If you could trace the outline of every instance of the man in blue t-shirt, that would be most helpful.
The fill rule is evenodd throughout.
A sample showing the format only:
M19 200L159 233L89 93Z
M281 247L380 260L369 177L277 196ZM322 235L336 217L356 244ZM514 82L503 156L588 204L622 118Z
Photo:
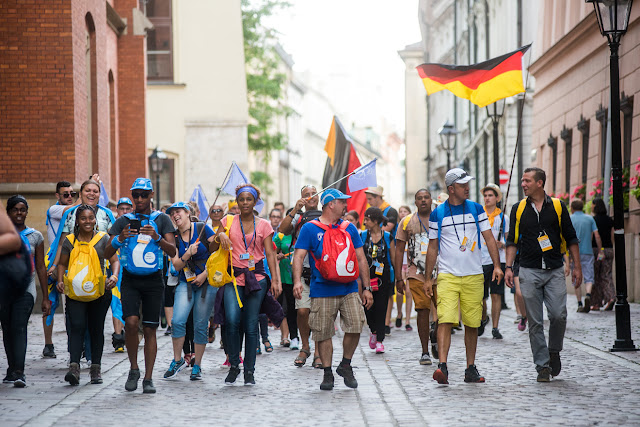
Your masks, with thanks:
M316 260L323 258L323 241L325 230L312 222L308 222L302 227L295 247L293 266L294 297L298 299L302 297L303 284L301 280L303 261L309 250L312 256L309 258L311 271L310 293L311 303L310 328L319 351L324 371L324 377L320 386L321 390L333 390L334 380L331 365L333 353L332 338L335 333L334 325L338 312L340 312L341 327L344 333L343 348L343 358L336 371L344 380L346 386L357 389L357 382L352 372L351 359L357 346L365 319L363 307L370 308L373 302L373 298L370 287L368 266L358 231L354 225L349 224L346 228L356 253L359 269L360 285L356 280L346 283L336 282L325 279L316 266ZM339 226L346 211L348 196L336 189L326 189L321 198L322 214L317 220L327 226Z

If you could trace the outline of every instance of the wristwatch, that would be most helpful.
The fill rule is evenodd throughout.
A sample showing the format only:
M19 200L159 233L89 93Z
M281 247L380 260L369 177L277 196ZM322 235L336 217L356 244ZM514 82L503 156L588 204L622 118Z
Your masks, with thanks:
M506 269L513 269L513 266L505 266Z
M371 292L372 290L372 288L370 287L365 287L364 286L363 291L367 291Z

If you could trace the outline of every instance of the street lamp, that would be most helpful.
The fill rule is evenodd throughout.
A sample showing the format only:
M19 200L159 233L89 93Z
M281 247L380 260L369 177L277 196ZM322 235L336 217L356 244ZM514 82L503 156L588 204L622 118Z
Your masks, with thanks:
M149 157L149 159L152 172L156 174L156 182L155 191L157 204L156 209L159 209L160 201L160 175L164 168L164 161L167 157L165 153L157 146Z
M451 153L455 151L456 143L456 135L459 133L451 123L447 120L443 126L438 130L441 140L441 147L446 151L447 157L447 171L451 169L451 164L450 157Z
M499 122L504 113L505 103L505 99L501 99L493 103L491 108L487 105L487 115L491 118L493 129L493 155L494 177L494 181L492 182L499 184L500 180L499 153L499 127L498 129Z
M632 351L637 350L631 338L630 315L629 305L627 301L627 290L624 227L622 171L620 120L619 81L619 65L618 50L622 36L626 33L633 0L586 0L587 3L593 3L601 34L607 38L610 51L610 95L612 148L612 162L611 169L613 185L614 228L617 301L615 305L617 337L613 346L610 351Z

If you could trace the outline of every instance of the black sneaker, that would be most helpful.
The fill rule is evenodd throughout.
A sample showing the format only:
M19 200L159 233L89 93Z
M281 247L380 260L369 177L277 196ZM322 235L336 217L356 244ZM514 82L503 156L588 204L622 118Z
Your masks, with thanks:
M140 370L138 369L131 369L128 374L128 378L125 384L125 390L129 391L133 391L137 389L137 384L139 380L140 376Z
M439 359L439 355L438 346L437 342L433 342L431 347L432 353L434 359Z
M182 358L178 361L172 360L168 369L165 373L164 375L164 379L171 379L176 377L181 370L185 367L186 367L186 363L184 358Z
M225 380L225 384L229 385L234 384L236 380L238 375L239 375L240 371L239 367L234 367L232 366L229 371L227 376Z
M538 370L537 382L550 382L550 379L551 371L549 367L543 367L539 372Z
M432 365L432 361L430 357L429 353L423 353L419 361L420 365Z
M172 329L170 324L166 329L164 333L165 336L170 336L172 333Z
M13 384L17 378L17 377L13 371L12 372L8 372L3 381L4 384Z
M344 365L340 364L336 370L337 374L344 378L344 383L347 387L352 388L358 388L358 383L354 376L352 366L350 365Z
M54 349L54 345L52 344L45 344L42 355L43 355L44 358L55 358L57 357L55 352Z
M493 328L492 331L492 335L494 339L503 339L503 337L501 333L500 333L498 328Z
M550 368L550 372L551 376L555 377L558 376L561 371L561 361L560 357L559 352L549 352L550 358L550 363L549 361Z
M433 379L435 380L440 384L449 384L448 379L448 372L447 368L446 363L440 363L438 364L438 368L435 372L434 370Z
M16 371L15 374L16 379L13 383L14 387L17 388L22 388L26 387L26 380L24 374L20 371Z
M487 318L483 320L481 320L481 324L478 328L478 337L482 336L484 334L485 328L489 321L489 316L487 316Z
M396 320L395 324L396 328L400 328L402 325L402 317L398 317L400 318L396 318Z
M483 383L485 382L485 378L480 375L475 365L469 365L469 366L465 371L464 382L471 383Z
M385 334L386 336L390 336L391 334L391 329L388 325L386 326L385 327Z
M584 311L584 307L581 302L578 303L577 312L579 312L580 313Z
M245 386L249 385L250 386L255 385L254 373L252 372L245 372L244 375L244 384Z
M334 387L334 377L332 373L325 373L323 379L323 380L320 386L320 389L325 391L332 390Z
M588 313L590 312L591 304L591 298L590 296L586 296L584 302L584 308L582 312L584 313Z
M152 379L143 379L143 393L146 394L152 394L156 393L156 389L153 383Z

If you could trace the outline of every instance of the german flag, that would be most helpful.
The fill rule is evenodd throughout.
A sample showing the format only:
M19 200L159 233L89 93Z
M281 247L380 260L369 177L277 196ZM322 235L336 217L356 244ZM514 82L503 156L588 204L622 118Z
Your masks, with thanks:
M525 91L522 80L522 57L532 44L530 44L510 53L477 64L466 66L461 66L441 64L423 64L416 67L422 80L428 95L447 89L458 97L467 99L481 108L499 100Z

